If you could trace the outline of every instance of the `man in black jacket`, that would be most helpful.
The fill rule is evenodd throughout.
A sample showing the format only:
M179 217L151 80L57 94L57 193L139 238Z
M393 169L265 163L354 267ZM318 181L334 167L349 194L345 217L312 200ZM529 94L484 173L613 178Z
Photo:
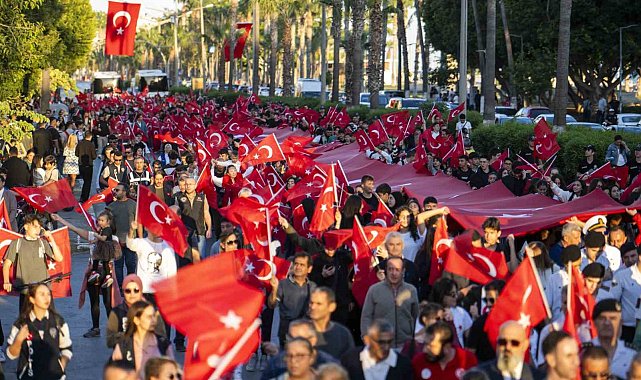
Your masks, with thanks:
M50 132L46 129L46 123L40 123L38 128L32 132L33 146L36 153L37 154L43 157L48 155L53 154L53 145L52 136Z
M31 174L26 162L17 157L18 151L16 147L11 147L9 151L10 157L1 165L7 170L7 176L5 186L10 189L16 186L27 186L31 184Z
M80 201L85 202L89 197L93 175L93 162L97 156L95 146L92 141L93 136L92 132L88 131L85 134L84 138L76 147L75 153L79 160L79 169L80 175L83 181L83 184Z
M372 322L364 339L366 346L363 348L357 348L349 351L342 356L341 361L342 366L346 369L351 380L363 380L366 378L373 378L372 374L376 373L376 378L382 378L382 372L385 372L385 379L396 379L411 380L413 377L413 372L410 360L406 357L397 353L391 349L394 339L394 330L392 325L387 321L378 319Z

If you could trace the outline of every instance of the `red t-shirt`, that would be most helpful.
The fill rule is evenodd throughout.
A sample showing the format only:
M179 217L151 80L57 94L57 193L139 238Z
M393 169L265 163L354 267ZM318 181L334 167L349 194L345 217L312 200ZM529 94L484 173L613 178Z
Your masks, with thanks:
M456 354L443 370L440 364L427 361L424 353L419 353L414 356L412 363L415 379L456 380L461 379L465 371L477 365L477 358L472 352L455 346Z

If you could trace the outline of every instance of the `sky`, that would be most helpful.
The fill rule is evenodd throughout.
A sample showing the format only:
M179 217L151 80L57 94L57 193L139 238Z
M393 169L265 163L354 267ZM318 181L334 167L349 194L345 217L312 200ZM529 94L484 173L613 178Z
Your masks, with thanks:
M162 17L164 9L176 9L175 0L141 0L142 5L139 20L139 24L144 24L149 23L157 19ZM107 12L108 4L108 0L89 0L94 10L98 11Z

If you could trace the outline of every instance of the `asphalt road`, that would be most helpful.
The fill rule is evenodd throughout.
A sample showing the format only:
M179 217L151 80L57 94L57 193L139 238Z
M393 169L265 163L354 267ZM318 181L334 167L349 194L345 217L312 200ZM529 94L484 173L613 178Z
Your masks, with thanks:
M91 317L88 296L83 307L78 309L78 297L81 286L81 282L89 257L89 251L78 246L79 241L77 235L70 230L70 240L72 247L72 273L71 280L73 297L56 299L54 303L57 310L65 319L69 325L73 344L73 357L67 368L67 379L74 380L94 380L101 379L103 366L111 355L111 350L106 347L106 327L107 317L102 305L100 319L101 337L91 338L86 338L82 336L91 326ZM5 336L5 341L18 314L18 297L0 297L0 317ZM61 216L80 228L89 228L81 214L72 211L70 212L60 212ZM16 361L8 361L2 364L8 380L16 379ZM260 372L243 372L242 378L250 380L259 378ZM74 192L79 199L82 181L77 181ZM177 353L176 358L180 363L184 363L184 353ZM96 159L94 173L95 177L100 167L100 161ZM105 205L95 205L96 216L103 209ZM91 189L94 195L95 190Z

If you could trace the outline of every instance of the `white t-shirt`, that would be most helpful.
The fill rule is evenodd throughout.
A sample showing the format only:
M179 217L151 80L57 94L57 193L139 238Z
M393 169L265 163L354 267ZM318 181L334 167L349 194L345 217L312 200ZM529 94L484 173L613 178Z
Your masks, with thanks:
M466 310L459 306L450 308L453 316L453 321L459 341L463 347L464 345L464 332L471 328L473 321L470 315Z
M409 231L401 234L403 241L403 256L404 258L414 262L419 249L421 249L424 243L427 232L426 230L421 234L419 229L418 233L419 237L418 240L414 240L411 235Z
M165 242L155 243L145 238L136 238L132 239L127 237L127 247L136 253L138 257L137 270L136 274L141 278L144 293L153 293L152 283L171 277L177 273L177 265L174 250Z

